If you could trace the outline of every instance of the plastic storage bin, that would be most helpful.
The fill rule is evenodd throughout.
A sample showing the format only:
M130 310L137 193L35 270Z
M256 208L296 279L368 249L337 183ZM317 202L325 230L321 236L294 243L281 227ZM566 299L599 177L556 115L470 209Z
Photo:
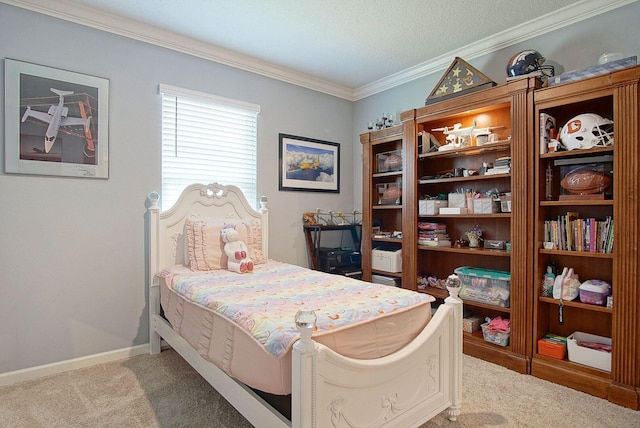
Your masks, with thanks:
M582 364L610 372L611 370L611 353L601 350L591 348L583 345L588 343L593 344L603 345L610 348L612 344L611 338L604 337L581 332L575 332L567 337L568 357L570 361Z
M500 271L480 268L466 267L458 267L454 271L459 277L462 283L459 295L463 300L468 300L486 304L504 307L509 307L510 303L510 276L509 272Z
M607 296L609 296L611 292L611 288L610 284L604 281L595 279L596 280L587 280L580 285L579 290L580 301L584 303L603 306L606 304Z
M489 328L489 322L485 322L485 323L481 325L484 340L491 343L502 346L507 346L509 342L510 330L506 332L501 332L499 331L495 332L491 332Z
M566 353L566 345L558 341L546 338L538 339L537 346L538 344L538 353L544 355L561 360L565 359Z

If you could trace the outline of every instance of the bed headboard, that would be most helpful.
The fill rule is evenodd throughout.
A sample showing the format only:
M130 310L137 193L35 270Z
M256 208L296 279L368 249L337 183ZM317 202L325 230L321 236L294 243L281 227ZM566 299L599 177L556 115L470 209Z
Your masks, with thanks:
M152 206L148 207L149 219L149 273L152 277L162 269L166 267L184 262L185 258L184 232L184 223L186 218L193 216L205 219L213 218L227 220L234 220L257 221L261 223L262 247L264 257L268 259L268 213L266 197L262 197L260 203L260 211L256 211L250 206L241 190L237 187L232 185L223 186L217 183L212 183L207 185L195 184L188 186L183 192L174 206L161 213L158 204L159 196L157 192L153 192L148 196Z

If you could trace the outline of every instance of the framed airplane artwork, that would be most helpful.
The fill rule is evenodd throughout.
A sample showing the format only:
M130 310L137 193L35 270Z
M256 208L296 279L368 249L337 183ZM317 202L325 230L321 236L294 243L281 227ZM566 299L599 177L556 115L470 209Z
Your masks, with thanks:
M108 149L108 108L109 80L102 78L5 58L5 171L9 173L96 178L109 178Z

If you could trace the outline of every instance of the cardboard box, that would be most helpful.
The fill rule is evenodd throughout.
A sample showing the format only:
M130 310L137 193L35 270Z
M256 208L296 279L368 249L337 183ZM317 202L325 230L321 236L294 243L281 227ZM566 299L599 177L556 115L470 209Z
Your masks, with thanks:
M402 272L402 266L401 249L395 250L373 249L372 252L372 269L395 273L399 273Z
M448 201L444 200L438 200L435 199L431 200L419 200L419 215L423 216L426 215L436 215L440 213L440 208L448 207Z
M600 350L588 348L584 346L580 346L578 342L588 342L607 345L611 346L613 341L609 338L581 332L575 332L567 337L568 357L570 361L582 364L602 370L611 372L611 353Z
M463 331L468 333L472 333L479 330L481 321L483 319L479 316L471 316L469 317L463 318Z
M443 207L439 209L439 214L443 215L448 214L453 214L457 215L461 214L465 214L469 213L469 209L462 207Z

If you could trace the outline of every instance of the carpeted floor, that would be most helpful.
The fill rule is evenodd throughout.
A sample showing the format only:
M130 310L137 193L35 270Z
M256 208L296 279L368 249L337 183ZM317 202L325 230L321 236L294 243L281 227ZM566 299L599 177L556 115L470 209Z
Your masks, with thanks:
M0 427L15 428L56 427L72 428L97 427L187 427L242 428L252 426L222 398L174 351L168 350L157 356L144 355L65 373L38 380L0 388ZM472 357L464 356L463 401L462 413L457 422L452 423L442 414L428 422L423 427L541 427L547 428L566 427L640 427L640 412L630 410L591 396L529 376L520 374Z

